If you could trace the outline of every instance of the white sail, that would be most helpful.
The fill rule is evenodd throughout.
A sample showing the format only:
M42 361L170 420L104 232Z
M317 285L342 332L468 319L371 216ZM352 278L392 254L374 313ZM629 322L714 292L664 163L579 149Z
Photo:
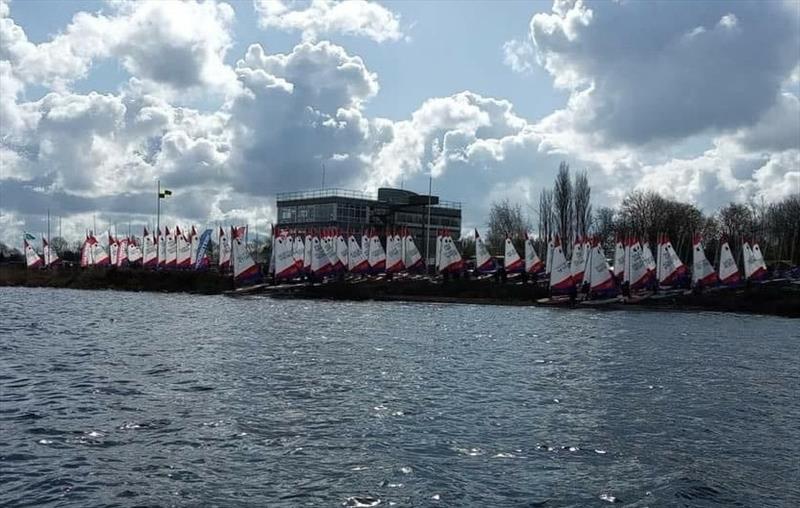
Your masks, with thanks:
M275 254L275 279L290 279L297 275L298 268L296 256L297 252L294 248L294 242L291 236L287 235L279 235L275 238L273 247Z
M170 231L168 227L165 227L165 268L175 268L177 261L177 244L176 240L174 236Z
M347 271L349 266L348 250L348 246L346 240L342 234L337 232L337 233L334 239L336 248L336 256L339 266L342 271Z
M93 240L87 233L87 235L82 245L80 255L80 266L83 267L91 266L93 264L92 251L92 244Z
M484 240L479 234L476 228L475 230L475 243L476 265L476 271L486 273L493 272L496 268L494 260L485 244Z
M741 279L738 267L736 263L727 239L724 238L720 246L720 259L718 271L718 278L721 283L727 285L734 285L740 282Z
M667 287L674 285L686 272L686 268L678 256L670 241L666 235L662 235L659 244L659 259L657 267L657 277L659 285Z
M311 269L312 273L318 276L324 275L331 271L332 266L323 246L321 239L315 235L312 239L312 256Z
M102 239L99 239L93 236L92 251L93 264L99 266L106 266L110 264L110 260L109 253L103 245Z
M625 254L625 248L621 237L618 236L616 240L615 245L614 266L613 268L614 276L620 281L624 280L624 270L626 257Z
M589 284L591 293L595 296L599 294L609 295L609 293L616 293L615 281L614 276L608 264L599 242L596 239L592 244L588 257L589 267L584 277Z
M529 274L535 274L542 270L543 264L534 247L533 240L528 233L525 242L525 272Z
M642 245L642 250L643 256L647 269L650 273L654 275L656 270L656 262L654 258L648 242L644 241Z
M764 257L759 245L757 242L753 242L752 249L753 255L756 261L756 265L762 270L765 275L766 273L766 265Z
M573 281L576 285L580 285L582 283L584 272L586 268L586 263L584 247L584 243L581 237L577 237L573 247L572 256L570 264L570 270Z
M142 262L143 258L143 253L139 245L139 241L134 238L131 238L128 244L128 261L132 264Z
M388 233L386 239L386 269L387 273L397 273L403 270L404 266L402 248L402 244L399 240L399 236L392 233Z
M441 231L439 231L436 238L435 259L435 268L437 273L440 273L442 270L442 244L444 238Z
M32 246L28 242L26 238L23 241L26 263L27 268L36 268L42 266L43 262L42 258L39 255Z
M109 232L108 237L109 241L108 242L109 250L110 264L113 265L118 266L119 256L119 245L116 239Z
M329 261L331 270L336 271L340 270L339 260L336 254L335 246L329 233L326 233L321 239L321 244L326 257Z
M178 226L176 226L175 233L176 248L177 252L176 257L176 265L180 268L189 268L191 265L191 244L190 242L183 233Z
M368 271L369 267L368 260L364 257L363 252L354 235L350 235L348 239L348 270L352 273L364 273Z
M167 260L167 251L166 236L164 232L159 229L157 238L158 258L158 267L165 267Z
M312 256L313 254L312 236L310 234L306 234L304 240L303 266L302 267L303 272L308 273L311 271Z
M218 265L221 272L230 269L231 261L231 245L227 236L223 228L219 227L219 254Z
M504 270L508 273L517 273L523 271L524 267L524 261L520 256L510 237L506 237L504 244Z
M632 240L629 242L627 272L626 277L630 285L630 290L642 289L646 287L652 275L645 260L641 245L638 240Z
M693 259L692 282L696 285L700 284L706 286L717 282L717 277L713 267L706 257L702 244L700 235L695 235L693 241Z
M570 266L562 249L559 237L557 235L553 241L552 262L550 276L550 284L551 292L567 292L574 284L571 274Z
M404 262L407 270L413 270L423 265L423 259L418 249L410 232L406 232L404 239Z
M156 244L153 235L149 234L146 227L143 229L142 246L142 262L144 267L156 267L158 260L158 254Z
M47 267L53 266L53 265L58 263L60 259L58 255L55 251L51 246L46 238L42 237L43 247L43 253L44 265Z
M385 271L386 267L386 255L383 247L377 234L373 234L370 240L369 255L369 259L368 259L371 271L375 273L379 273Z
M123 238L121 239L117 239L117 251L116 266L121 267L126 265L128 261L128 244L129 242L127 238Z
M548 276L552 271L552 256L554 248L554 240L552 236L548 238L547 247L547 254L546 261L545 272Z
M298 273L303 270L305 253L305 244L302 236L298 234L294 236L292 243L292 254L296 268Z
M259 275L259 267L248 251L244 240L246 231L246 227L234 228L234 233L231 244L232 248L231 257L234 281L243 282L257 278Z
M440 251L440 273L455 273L460 272L463 268L463 260L451 236L449 234L442 237Z
M361 245L360 245L362 252L363 255L368 261L369 257L369 249L370 241L369 236L365 233L363 233L361 239Z
M199 236L196 229L192 224L189 238L190 244L190 264L192 267L196 266L199 247Z
M766 273L766 267L763 261L763 257L760 256L760 248L759 251L759 256L755 253L749 242L745 241L742 245L745 276L748 280L757 280L762 278Z

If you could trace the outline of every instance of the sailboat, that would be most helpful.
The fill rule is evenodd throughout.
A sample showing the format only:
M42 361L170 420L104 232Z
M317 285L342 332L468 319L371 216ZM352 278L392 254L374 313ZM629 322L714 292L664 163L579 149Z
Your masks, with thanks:
M759 281L764 279L766 275L766 265L762 256L759 248L757 253L752 246L751 248L749 241L745 241L742 246L744 263L745 278L750 281Z
M370 238L369 245L369 259L368 257L371 273L381 273L385 271L386 267L386 255L378 234L373 232Z
M404 261L407 271L415 271L424 267L424 261L415 243L410 231L405 231L403 239L404 241Z
M571 275L570 264L567 260L561 244L559 236L555 235L553 242L553 248L551 258L550 256L551 268L549 283L551 298L539 299L539 303L551 303L567 302L564 296L574 290L575 285Z
M650 269L643 253L642 247L639 241L631 237L628 242L626 269L625 277L628 283L631 292L643 290L647 289L650 284L653 274Z
M232 252L231 257L233 269L233 276L234 280L237 285L249 285L258 282L260 278L260 268L248 251L244 242L244 238L246 230L245 226L233 230L232 247Z
M348 269L349 273L362 274L369 272L369 263L364 254L354 235L350 235L348 238Z
M337 266L340 271L345 272L348 270L349 263L348 254L349 249L343 234L339 231L337 231L333 240L335 243L335 253L337 262Z
M719 281L713 267L706 257L702 244L702 239L699 234L695 234L693 238L693 260L692 281L694 286L698 288L702 288L710 286Z
M570 264L570 269L573 283L579 286L583 283L584 272L586 268L586 263L584 245L583 239L579 236L577 236L573 248L571 261Z
M451 274L460 273L463 269L464 265L462 257L450 235L448 234L442 236L440 249L439 272L443 274Z
M34 268L38 268L43 266L43 261L41 257L29 243L28 241L27 234L23 239L23 244L27 268L31 269Z
M286 280L293 278L298 274L298 268L296 254L293 248L292 236L280 234L275 238L273 247L275 254L275 278Z
M402 244L400 241L399 236L394 234L394 232L389 232L386 237L386 272L394 274L398 273L404 270L405 266L403 261Z
M718 270L718 279L721 284L727 286L734 286L740 284L741 278L738 267L730 248L728 239L724 236L721 240L719 265Z
M618 282L621 283L625 280L625 276L626 250L622 235L617 234L615 241L615 249L613 273Z
M524 269L524 261L520 256L511 239L508 235L504 243L504 269L506 273L521 273Z
M186 269L190 268L192 264L191 257L191 242L180 229L178 225L175 228L176 256L176 260L175 267L182 269Z
M177 241L174 235L170 232L169 228L165 226L165 251L166 249L165 256L166 255L164 267L170 269L176 268L177 264Z
M535 275L543 269L543 263L537 254L533 244L533 240L528 232L526 233L525 246L525 272L530 275Z
M552 258L554 247L554 240L552 235L548 238L547 247L547 254L546 259L545 274L549 276L552 271Z
M596 238L591 241L591 246L587 256L587 268L584 274L584 282L589 283L589 293L587 297L588 298L581 303L587 305L598 305L615 302L619 301L619 293L614 275L609 266L601 247L599 240Z
M50 267L58 265L60 263L60 259L57 253L51 246L47 239L42 235L44 267Z
M478 233L477 229L475 229L475 243L476 265L475 270L479 273L492 273L496 271L496 264L494 259L489 252L482 237Z
M323 246L322 241L319 236L315 234L312 238L312 248L311 271L314 276L321 277L331 272L332 266Z
M669 289L679 286L686 275L687 269L680 259L672 245L670 240L666 234L662 234L659 239L657 269L657 280L660 289Z
M110 265L110 259L109 254L105 247L103 246L102 241L93 236L92 235L93 241L91 244L92 248L92 264L95 266L106 266Z
M218 233L219 237L218 241L219 245L219 254L218 265L220 272L225 272L231 269L231 246L227 236L223 228L221 226Z

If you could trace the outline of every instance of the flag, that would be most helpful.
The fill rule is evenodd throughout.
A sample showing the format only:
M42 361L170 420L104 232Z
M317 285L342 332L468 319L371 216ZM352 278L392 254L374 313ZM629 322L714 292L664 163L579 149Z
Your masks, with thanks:
M159 198L163 199L164 198L167 196L171 196L172 194L172 192L170 190L164 189L162 193L161 191L159 194Z
M35 240L36 238L35 236L27 232L25 232L24 235L24 239L27 240Z

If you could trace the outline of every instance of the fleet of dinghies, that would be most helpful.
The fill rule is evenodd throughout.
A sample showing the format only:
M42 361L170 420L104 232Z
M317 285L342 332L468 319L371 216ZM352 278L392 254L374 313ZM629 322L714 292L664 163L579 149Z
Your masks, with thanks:
M707 257L700 234L693 237L691 270L682 262L666 234L658 235L655 257L648 243L633 237L618 236L614 243L613 267L609 265L598 238L578 236L572 243L571 255L568 260L562 239L556 234L546 240L547 254L544 262L536 253L533 236L524 232L524 253L520 255L511 236L505 237L502 263L493 257L476 229L474 273L478 275L498 273L501 269L506 275L521 274L548 285L553 299L568 297L573 300L579 292L586 301L615 299L620 294L633 299L657 292L684 291L690 278L693 288L736 286L744 281L759 281L766 276L766 265L759 245L746 240L742 246L743 274L725 236L719 241L719 262L716 270ZM333 229L293 231L273 227L273 249L267 272L279 283L299 279L321 280L326 277L347 274L364 275L417 273L425 271L425 262L410 231L404 228L386 230L381 236L375 228L358 233ZM207 229L201 235L193 225L187 232L176 226L159 228L151 233L145 226L142 236L114 236L110 230L99 236L88 232L80 249L81 267L140 266L149 269L204 270L210 267L210 249L212 230ZM261 268L246 246L247 227L232 227L227 230L219 226L217 232L217 271L232 274L238 285L260 280ZM466 264L451 234L443 230L436 234L434 262L435 273L441 275L459 274L466 271ZM22 244L28 268L45 268L59 265L61 259L43 235L40 255L31 242L36 238L26 233Z

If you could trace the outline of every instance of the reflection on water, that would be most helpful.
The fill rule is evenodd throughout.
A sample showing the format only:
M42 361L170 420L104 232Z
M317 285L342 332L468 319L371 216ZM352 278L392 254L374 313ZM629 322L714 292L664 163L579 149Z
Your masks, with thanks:
M118 505L403 506L601 506L611 503L633 506L797 506L800 501L798 476L800 395L798 322L779 318L716 314L568 311L535 308L285 301L195 296L0 288L0 505L46 504L62 506Z

